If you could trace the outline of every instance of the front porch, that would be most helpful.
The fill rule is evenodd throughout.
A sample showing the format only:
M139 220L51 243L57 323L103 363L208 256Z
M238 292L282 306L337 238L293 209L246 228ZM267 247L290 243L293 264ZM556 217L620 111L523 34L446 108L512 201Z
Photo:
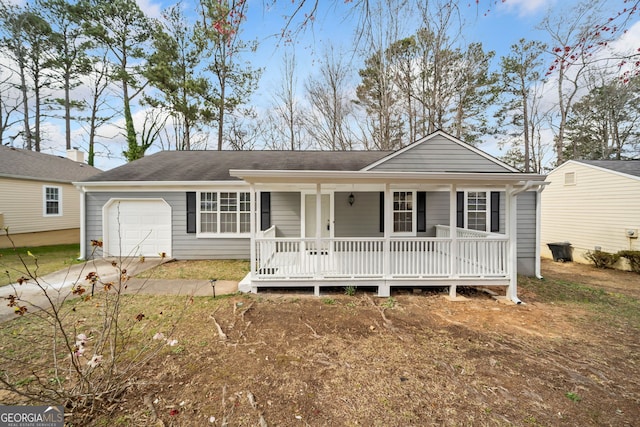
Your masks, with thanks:
M522 237L532 249L537 238L537 215L530 215L530 206L537 205L540 181L522 181L523 174L501 173L408 173L376 171L232 171L232 175L250 183L251 211L257 213L251 216L251 272L240 284L240 290L257 293L260 288L312 288L317 296L322 288L351 286L376 287L380 297L389 297L393 287L448 287L450 296L455 298L457 286L506 286L506 298L517 303L517 277L519 265L518 227L527 232ZM521 223L518 217L518 196L529 191L525 199L527 216Z
M392 287L449 287L451 295L455 296L456 286L508 286L510 282L508 239L505 235L458 228L455 238L450 237L450 226L437 225L437 237L423 238L322 238L318 239L276 238L276 230L273 226L255 239L256 247L255 271L251 283L251 291L256 292L261 287L313 287L315 294L319 295L321 287L350 286L373 286L378 288L378 296L389 297Z

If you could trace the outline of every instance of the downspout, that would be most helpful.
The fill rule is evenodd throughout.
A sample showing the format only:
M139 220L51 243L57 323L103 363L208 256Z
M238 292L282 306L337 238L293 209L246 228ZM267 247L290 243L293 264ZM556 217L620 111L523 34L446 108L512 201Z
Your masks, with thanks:
M79 188L80 192L80 254L78 260L86 260L86 191L84 186Z
M257 217L256 204L256 200L257 194L255 190L255 184L251 182L250 187L250 211L251 213L250 220L250 275L251 281L255 280L256 272L256 253L257 255L256 246L256 225Z
M452 183L450 188L449 209L449 231L450 247L449 251L450 261L450 278L453 279L452 283L449 287L449 296L451 299L455 299L457 295L456 279L458 279L458 270L457 261L458 257L457 222L457 185Z
M516 196L527 191L533 187L538 186L536 193L536 250L535 273L537 278L541 278L539 270L540 269L539 250L540 252L539 243L540 235L539 224L540 219L539 210L540 210L539 195L543 187L547 183L536 181L527 181L522 188L507 191L510 203L510 240L513 240L510 245L511 250L510 252L513 260L512 265L513 271L511 272L512 278L512 283L509 297L515 304L521 304L522 302L517 295L517 205Z
M536 232L535 261L535 277L538 279L543 279L543 276L541 274L541 213L541 194L545 187L545 186L540 185L536 191Z
M521 304L522 302L517 296L517 201L515 196L518 192L517 190L513 190L511 185L508 185L505 192L507 197L506 204L508 231L509 240L508 241L508 250L510 265L509 279L510 283L508 288L506 297L516 304Z

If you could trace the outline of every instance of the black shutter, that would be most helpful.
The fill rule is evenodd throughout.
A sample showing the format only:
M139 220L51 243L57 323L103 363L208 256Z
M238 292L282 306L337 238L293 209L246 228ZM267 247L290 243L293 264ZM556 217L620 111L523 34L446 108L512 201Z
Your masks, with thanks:
M196 233L196 226L197 220L196 222L197 209L196 192L187 192L186 195L187 228L186 233Z
M417 232L426 232L426 192L417 192Z
M271 221L270 217L271 207L271 203L270 192L260 192L260 230L263 231L271 227Z
M379 227L379 231L383 233L384 231L384 226L385 220L384 215L385 217L384 196L384 192L380 192L379 197L379 201L380 201L379 205L379 209L380 215L379 213L380 220Z
M457 227L460 228L464 228L464 192L460 191L456 193L457 199L457 212L456 210L457 216Z
M491 192L491 217L490 232L499 232L500 224L500 192Z

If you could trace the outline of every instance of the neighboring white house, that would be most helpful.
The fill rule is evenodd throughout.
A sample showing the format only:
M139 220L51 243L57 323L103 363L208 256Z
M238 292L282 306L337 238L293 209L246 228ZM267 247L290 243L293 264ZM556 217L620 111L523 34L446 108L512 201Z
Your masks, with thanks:
M542 193L542 210L541 253L543 257L551 258L552 254L547 245L548 243L569 242L573 250L573 261L583 263L590 262L583 255L588 251L600 250L613 253L623 250L640 250L640 243L638 236L640 229L640 160L599 160L595 161L579 160L569 160L548 174L546 180L550 183Z
M311 287L317 295L321 287L353 285L376 287L380 296L389 296L392 287L448 286L453 296L457 286L491 285L508 286L507 296L516 301L517 273L532 275L539 273L539 190L544 184L544 175L525 174L446 133L438 131L397 151L176 151L157 153L75 184L84 193L83 256L91 255L91 241L103 240L99 254L107 256L157 256L161 253L178 259L238 258L251 259L251 272L239 289L255 291L263 287Z
M4 230L8 227L11 239L17 247L78 243L80 239L80 193L72 184L73 181L87 179L102 171L84 163L82 153L77 150L69 150L68 158L0 145L0 230L0 248L13 246Z

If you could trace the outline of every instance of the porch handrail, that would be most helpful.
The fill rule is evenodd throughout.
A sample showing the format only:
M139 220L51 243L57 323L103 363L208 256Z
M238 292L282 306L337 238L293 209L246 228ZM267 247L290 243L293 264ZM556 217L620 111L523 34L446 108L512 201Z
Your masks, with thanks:
M467 238L490 237L498 237L505 236L502 234L470 229L458 227L456 227L456 234L458 238ZM436 225L436 236L439 237L446 238L450 237L450 226L446 225Z

